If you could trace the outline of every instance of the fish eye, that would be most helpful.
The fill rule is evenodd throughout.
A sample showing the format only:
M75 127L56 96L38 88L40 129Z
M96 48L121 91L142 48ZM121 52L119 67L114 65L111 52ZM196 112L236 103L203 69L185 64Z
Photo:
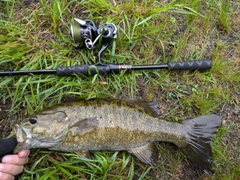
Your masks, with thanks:
M33 124L37 123L37 120L34 118L30 118L29 121L32 125Z

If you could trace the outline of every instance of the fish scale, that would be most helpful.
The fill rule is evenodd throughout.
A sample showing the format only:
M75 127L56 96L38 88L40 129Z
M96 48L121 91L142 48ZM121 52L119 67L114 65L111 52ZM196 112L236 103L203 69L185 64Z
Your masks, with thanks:
M182 121L182 123L177 123L160 120L157 115L159 114L158 104L144 102L137 100L120 100L94 99L92 100L84 100L77 102L69 102L58 105L30 117L35 123L28 118L14 128L18 142L18 144L14 151L18 152L23 149L38 148L46 148L59 151L76 152L83 157L87 157L88 151L101 150L125 150L135 155L143 162L152 165L156 163L158 156L158 151L152 142L159 141L171 142L178 146L183 153L198 166L204 169L206 173L211 173L212 156L211 139L216 133L217 129L221 124L221 117L213 114L201 116L188 120Z

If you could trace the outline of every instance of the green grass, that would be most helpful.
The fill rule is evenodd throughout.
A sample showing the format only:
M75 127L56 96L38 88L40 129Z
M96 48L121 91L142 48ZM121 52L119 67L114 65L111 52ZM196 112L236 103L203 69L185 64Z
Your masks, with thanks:
M204 114L213 113L221 113L226 121L215 140L214 149L215 160L214 167L215 174L209 176L203 175L201 171L193 167L191 163L173 146L161 143L157 145L161 153L161 161L157 167L150 167L141 163L126 152L97 152L92 155L92 159L82 159L74 154L37 150L33 150L30 159L30 163L26 167L20 179L157 179L186 179L190 177L194 179L236 179L240 174L239 159L234 158L239 151L239 145L226 142L236 139L238 123L236 115L232 115L232 109L239 108L240 71L239 66L239 37L240 27L236 24L240 12L239 8L240 4L236 1L224 0L210 0L202 1L198 0L162 1L147 0L126 2L122 1L93 0L77 1L41 0L37 3L32 3L27 7L18 0L0 1L0 71L10 68L17 70L54 69L60 65L70 65L93 64L97 61L95 56L98 48L93 51L74 49L69 33L69 29L74 17L82 19L89 18L100 24L108 22L116 24L118 31L118 38L103 55L102 62L107 63L114 63L140 65L147 64L159 64L174 61L209 58L213 59L213 66L211 70L203 72L175 71L158 70L133 72L129 74L123 73L116 75L85 77L81 76L59 77L52 75L41 75L6 77L0 77L0 101L5 103L11 100L12 104L10 112L19 116L21 107L25 107L24 115L26 116L72 98L77 99L103 98L107 97L116 98L134 98L160 102L162 112L161 117L170 121L178 121Z

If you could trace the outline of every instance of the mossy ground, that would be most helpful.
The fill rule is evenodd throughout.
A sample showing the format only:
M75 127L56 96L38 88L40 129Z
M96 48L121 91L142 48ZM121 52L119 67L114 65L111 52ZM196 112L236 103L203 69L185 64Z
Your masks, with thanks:
M31 0L9 0L0 2L0 71L10 68L17 70L44 69L54 69L60 65L71 65L94 64L97 51L77 50L73 47L69 32L69 24L73 22L74 17L82 19L91 19L100 24L108 22L114 23L118 28L118 38L113 44L103 55L103 63L114 63L139 65L148 64L162 64L171 61L176 61L211 58L213 62L212 69L204 72L155 70L134 72L127 74L87 77L78 76L64 77L58 77L54 75L41 75L10 77L0 77L0 126L1 138L9 135L13 124L23 117L64 101L72 100L109 97L114 98L136 98L148 101L158 101L161 111L161 118L170 121L178 121L204 114L215 113L222 115L224 120L213 145L214 157L215 161L213 167L215 173L211 175L206 175L196 167L173 145L166 143L156 143L160 152L160 162L158 166L153 167L143 164L126 152L97 152L92 155L93 159L89 160L80 159L74 154L54 152L39 150L32 151L30 161L20 179L154 179L234 179L240 178L240 143L239 139L240 135L240 40L240 5L239 1L223 0L208 0L204 1L196 0L191 1L185 0L176 1L172 0L157 1L153 0L135 1L127 1L87 0L83 1Z

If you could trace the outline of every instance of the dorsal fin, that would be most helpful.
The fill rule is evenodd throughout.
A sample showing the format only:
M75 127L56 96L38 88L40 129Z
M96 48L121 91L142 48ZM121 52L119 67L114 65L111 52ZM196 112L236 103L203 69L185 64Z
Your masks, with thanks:
M159 104L158 102L153 102L155 101L149 102L138 99L133 99L131 100L125 100L123 101L127 102L127 106L131 107L135 107L137 106L141 108L142 108L145 113L150 114L155 117L160 115L160 111Z

